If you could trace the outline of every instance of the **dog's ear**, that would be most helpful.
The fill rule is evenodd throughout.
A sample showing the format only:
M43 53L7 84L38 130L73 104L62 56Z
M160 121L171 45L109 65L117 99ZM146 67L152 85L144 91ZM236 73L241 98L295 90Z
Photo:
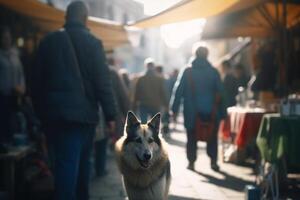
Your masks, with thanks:
M137 118L135 114L131 111L128 111L126 121L126 126L128 127L132 127L140 124L140 122Z
M126 126L125 128L127 137L131 137L134 136L136 128L140 125L140 122L132 111L129 111L127 114L126 122Z
M152 128L154 132L154 134L158 135L159 134L160 126L161 115L162 114L158 113L150 120L149 119L148 126Z

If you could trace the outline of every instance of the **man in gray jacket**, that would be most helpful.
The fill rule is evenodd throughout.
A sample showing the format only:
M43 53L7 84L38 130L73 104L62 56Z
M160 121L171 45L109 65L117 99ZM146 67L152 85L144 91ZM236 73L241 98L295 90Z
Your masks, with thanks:
M38 115L42 122L46 135L50 153L52 153L53 163L53 171L55 178L55 199L68 200L88 200L88 189L90 164L89 159L91 154L94 134L96 125L99 121L98 110L100 104L103 109L105 119L110 129L114 129L114 119L116 114L116 110L112 90L110 75L101 41L92 35L86 27L88 12L87 8L82 1L75 1L68 6L66 16L66 21L64 29L48 34L41 42L38 50L36 64L32 76L32 92L33 102Z

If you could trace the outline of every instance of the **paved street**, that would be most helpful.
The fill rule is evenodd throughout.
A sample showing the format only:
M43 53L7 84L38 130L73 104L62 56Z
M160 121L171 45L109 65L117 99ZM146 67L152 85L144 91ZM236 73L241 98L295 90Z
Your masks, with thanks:
M255 178L252 172L251 168L242 167L233 164L223 163L219 160L221 170L218 174L210 169L209 160L206 154L204 143L199 143L198 158L195 167L196 171L194 172L186 169L187 163L185 152L185 148L186 138L182 126L177 126L178 131L172 133L171 139L168 140L169 144L169 153L171 161L172 171L172 182L170 192L169 200L200 200L204 199L207 200L211 199L216 200L237 200L244 199L244 189L245 185L253 183ZM93 180L91 186L91 200L123 200L127 198L122 187L121 176L117 169L112 151L109 154L109 162L108 164L109 174L105 177Z

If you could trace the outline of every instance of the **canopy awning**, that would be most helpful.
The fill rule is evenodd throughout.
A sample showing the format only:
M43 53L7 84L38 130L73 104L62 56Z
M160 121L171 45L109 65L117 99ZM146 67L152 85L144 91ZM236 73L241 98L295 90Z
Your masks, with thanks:
M276 12L276 4L270 1L268 2L263 2L253 7L246 9L242 11L234 12L213 17L209 18L204 28L202 35L202 39L216 39L220 38L241 37L266 37L274 35L278 30ZM287 3L287 27L285 28L290 28L300 22L300 4L291 3ZM282 4L278 4L278 11L277 15L280 21L282 21L283 11Z
M158 14L148 18L130 24L128 25L143 28L148 28L158 26L165 24L180 22L200 18L206 18L217 15L223 13L223 14L241 10L254 6L261 2L263 0L183 0L183 1L168 9Z
M41 31L46 32L57 30L63 26L64 22L65 15L64 11L55 8L40 2L36 0L0 0L0 5L5 7L11 10L27 17L31 18L33 22L40 27ZM124 27L120 24L106 20L101 19L92 17L89 17L88 22L88 26L91 31L95 36L100 38L103 42L105 49L111 49L117 46L128 42L127 32Z

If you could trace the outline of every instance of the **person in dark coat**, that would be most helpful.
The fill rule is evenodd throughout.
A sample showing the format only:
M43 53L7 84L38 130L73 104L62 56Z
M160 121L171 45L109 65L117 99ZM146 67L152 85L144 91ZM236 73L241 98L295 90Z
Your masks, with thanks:
M273 92L275 90L276 84L276 80L278 71L278 67L276 64L276 46L274 42L268 42L263 46L259 49L256 55L256 69L257 67L256 77L254 82L251 88L253 92L269 91Z
M19 107L19 103L25 92L26 85L25 80L22 64L20 60L18 50L14 47L13 47L11 30L7 27L3 26L0 26L0 143L7 143L11 142L13 134L13 128L11 125L12 123L13 113L16 113Z
M174 86L176 82L179 72L179 70L178 69L174 69L169 77L167 81L167 85L168 99L170 100Z
M232 68L229 60L226 60L222 62L222 70L224 74L223 83L224 87L224 91L226 99L226 106L228 107L236 105L236 98L235 98L238 93L238 81L234 76L232 73Z
M123 136L125 119L130 107L130 101L128 91L118 71L113 58L109 58L108 61L112 82L113 92L116 102L116 108L117 112L116 117L116 127L114 135L112 139L112 144L116 143L116 140ZM108 141L108 137L103 122L100 118L100 121L96 129L95 150L95 168L96 176L99 177L106 175L108 171L106 169L107 151Z
M86 27L86 23L88 12L86 5L81 1L74 1L67 7L66 18L66 22L63 30L56 31L47 35L40 43L37 54L36 63L33 70L32 79L32 96L34 105L37 113L41 120L47 139L48 147L53 159L53 171L55 178L55 199L64 200L88 200L88 195L90 168L90 160L93 144L93 139L95 132L95 128L99 120L99 104L103 108L104 116L110 130L113 131L116 112L109 69L107 65L102 42L90 33Z
M248 87L248 83L250 79L250 78L247 74L245 70L245 67L240 63L235 66L234 66L233 70L233 74L237 81L237 86L240 87L246 88Z
M149 119L162 110L166 112L168 109L168 102L166 89L165 84L165 80L161 76L157 74L155 70L155 66L154 62L152 58L147 58L144 63L146 68L146 73L139 77L136 83L134 94L133 105L134 110L139 109L140 117L142 123L146 123Z
M216 171L220 169L217 163L218 144L217 133L220 119L225 117L224 109L221 109L218 102L222 94L222 85L219 73L210 63L207 59L208 53L208 48L200 46L195 53L195 57L191 63L191 67L187 67L178 77L177 81L174 87L173 94L171 98L171 102L170 104L175 120L178 113L180 105L183 99L184 105L183 104L184 114L184 125L187 131L187 157L189 162L188 169L194 170L194 163L197 157L197 141L193 130L195 125L196 115L199 114L203 121L207 121L211 120L211 114L215 106L216 106L215 126L213 135L207 143L207 153L211 160L211 168ZM191 81L194 81L194 92L192 88Z

